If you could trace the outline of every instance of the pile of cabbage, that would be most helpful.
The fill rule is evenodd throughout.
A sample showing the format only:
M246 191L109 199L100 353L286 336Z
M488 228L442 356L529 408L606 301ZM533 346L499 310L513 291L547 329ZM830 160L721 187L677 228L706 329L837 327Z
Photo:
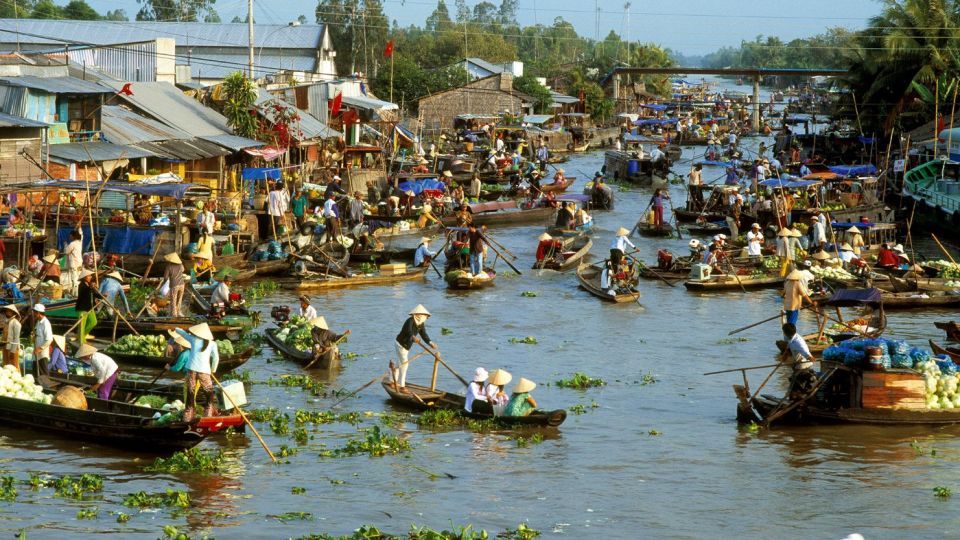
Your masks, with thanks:
M960 264L944 260L929 261L925 263L928 266L936 268L938 271L938 277L948 279L960 279Z
M43 388L35 383L32 374L27 374L22 376L14 366L10 365L6 365L0 371L0 396L13 398L48 404L52 402L52 396L43 393Z
M311 335L312 326L308 320L301 316L292 316L287 324L284 328L277 332L277 337L288 346L301 351L308 351L312 350L313 344L312 333Z
M814 266L809 269L816 277L839 280L852 280L856 277L842 268L829 268Z
M956 366L951 360L936 360L932 358L918 363L914 367L924 375L925 383L925 396L927 409L950 409L960 407L960 393L957 386L960 385L960 375L958 375Z
M153 357L164 357L167 341L163 335L136 335L130 334L122 337L117 341L111 344L105 351L142 356Z

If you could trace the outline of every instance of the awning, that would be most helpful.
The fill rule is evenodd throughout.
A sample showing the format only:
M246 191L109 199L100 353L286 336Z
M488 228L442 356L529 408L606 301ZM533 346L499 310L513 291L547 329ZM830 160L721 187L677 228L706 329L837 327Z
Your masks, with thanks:
M243 149L247 154L260 157L267 161L272 161L282 156L286 151L286 149L273 146L265 146L258 148L249 148Z
M799 180L789 175L785 175L779 178L770 178L759 183L759 185L766 187L783 188L804 188L822 183L820 181L812 180Z
M867 305L880 305L882 298L880 291L876 288L864 289L851 289L838 289L826 303L829 305L844 307Z
M641 104L640 107L652 110L659 111L664 111L668 109L668 105L658 104Z
M858 164L856 165L838 165L830 166L829 169L833 172L840 175L845 176L874 175L879 171L873 164Z
M79 191L87 189L88 185L104 191L146 195L151 196L170 197L180 201L188 192L210 194L210 188L196 184L167 182L161 183L150 183L109 181L105 183L68 180L43 180L24 184L16 184L3 187L11 188L15 191L23 192L49 190Z
M214 143L236 152L244 149L260 147L265 145L265 143L234 135L223 134L225 135L205 135L198 137Z
M410 180L398 183L398 187L401 192L412 191L415 195L419 195L425 190L446 191L445 185L441 182L432 178L421 178L416 180Z
M361 96L343 96L341 101L351 106L371 111L386 110L396 110L399 108L397 104L373 98Z
M242 180L269 180L267 179L278 180L281 178L281 170L278 168L252 168L248 167L241 170L241 176Z
M522 122L526 123L539 125L547 122L553 118L553 115L525 115L522 120Z
M49 150L51 156L66 161L76 163L97 162L126 159L135 159L147 157L156 157L153 153L131 146L113 144L101 141L92 141L81 143L71 143L50 145Z

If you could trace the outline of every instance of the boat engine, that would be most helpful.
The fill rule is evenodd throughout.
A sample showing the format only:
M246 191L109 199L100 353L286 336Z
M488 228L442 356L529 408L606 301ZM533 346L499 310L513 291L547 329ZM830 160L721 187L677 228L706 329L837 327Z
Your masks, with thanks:
M208 318L212 320L222 320L226 314L227 308L225 303L221 302L211 303L210 308L208 315Z
M291 310L289 306L282 305L284 306L276 306L272 307L271 312L271 316L275 321L283 323L289 320Z

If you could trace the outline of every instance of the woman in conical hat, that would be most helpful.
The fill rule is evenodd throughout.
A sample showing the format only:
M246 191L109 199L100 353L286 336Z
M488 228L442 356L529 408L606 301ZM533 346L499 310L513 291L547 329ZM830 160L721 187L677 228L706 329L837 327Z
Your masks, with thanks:
M163 280L166 284L169 290L170 312L170 317L182 317L181 306L185 290L186 282L184 275L184 267L181 259L177 253L172 252L165 255L164 259L167 263L163 276Z
M216 372L219 362L219 351L213 335L207 323L200 323L185 330L178 328L173 331L189 343L189 357L186 368L187 374L185 381L188 397L184 411L184 418L185 422L191 422L194 417L198 392L202 391L206 394L207 402L204 412L204 416L213 416L215 412L215 397L212 378L212 374Z
M438 350L437 346L426 332L425 323L430 314L422 304L418 304L414 309L409 312L410 317L404 322L400 332L396 337L397 363L391 360L390 365L392 372L394 386L401 392L407 392L405 386L407 369L409 363L408 356L410 348L416 343Z
M525 378L521 378L513 388L512 394L504 412L504 416L524 416L528 415L536 409L538 405L530 393L536 387L535 383Z

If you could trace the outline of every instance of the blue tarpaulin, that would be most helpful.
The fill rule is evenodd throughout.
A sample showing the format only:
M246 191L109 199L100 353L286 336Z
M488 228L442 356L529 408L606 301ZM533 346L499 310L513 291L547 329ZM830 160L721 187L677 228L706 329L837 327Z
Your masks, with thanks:
M663 111L667 110L668 106L667 105L659 104L641 104L640 107L652 110L659 111Z
M864 289L851 289L838 289L826 303L835 306L844 306L875 305L880 304L882 299L880 291L876 288Z
M104 191L119 192L151 196L170 197L178 200L183 198L188 189L195 188L205 189L209 194L209 188L189 183L158 183L154 184L116 181L109 181L101 185ZM29 189L54 188L69 191L86 190L87 186L85 182L70 180L46 180L31 183L24 185ZM101 188L99 183L90 183L91 192L95 192Z
M134 254L151 255L154 247L153 243L156 236L163 232L163 230L136 226L127 226L120 225L99 227L96 230L104 235L98 244L98 251L105 253L122 254ZM76 228L72 226L63 226L57 231L58 247L62 251L68 242L69 233ZM84 223L82 246L84 252L91 250L91 235L89 225Z
M830 166L829 169L833 172L840 175L845 176L870 175L876 174L879 170L872 164L858 164L856 165L838 165Z
M281 178L281 169L272 167L270 168L244 168L241 175L243 180L263 180L267 179L278 180Z
M794 177L787 175L785 175L779 178L770 178L759 183L759 185L766 187L783 188L803 188L822 183L817 180L798 180Z
M731 167L733 166L732 162L727 161L705 160L701 160L694 163L697 165L711 166L726 167Z
M876 225L875 223L849 222L832 222L830 226L834 229L838 229L845 230L855 225L857 228L862 230L871 228Z
M414 194L419 195L426 189L433 190L445 191L445 185L436 179L424 178L419 180L399 182L398 186L401 191L412 191Z

